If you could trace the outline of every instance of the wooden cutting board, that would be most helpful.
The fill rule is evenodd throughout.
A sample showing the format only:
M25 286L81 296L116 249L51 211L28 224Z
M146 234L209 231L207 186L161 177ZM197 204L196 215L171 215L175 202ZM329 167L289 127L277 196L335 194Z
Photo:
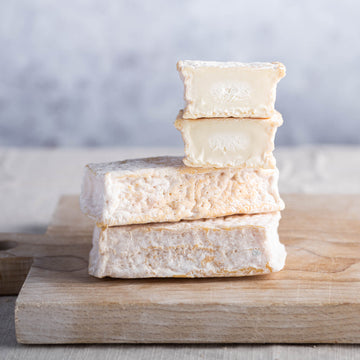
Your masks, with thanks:
M80 213L76 196L62 197L46 235L1 234L0 239L0 288L2 293L16 293L30 268L28 275L18 297L16 305L16 333L19 342L30 344L70 343L259 343L360 343L360 195L284 195L287 206L280 227L280 239L287 246L288 256L285 271L271 275L242 278L202 279L163 279L135 280L97 279L87 275L87 259L91 241L92 223Z

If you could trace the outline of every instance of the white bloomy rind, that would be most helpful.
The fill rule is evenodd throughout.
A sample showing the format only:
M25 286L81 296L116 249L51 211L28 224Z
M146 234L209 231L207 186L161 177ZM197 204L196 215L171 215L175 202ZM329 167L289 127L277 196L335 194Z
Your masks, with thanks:
M284 204L279 195L278 188L278 169L200 168L185 167L181 157L158 157L153 158L128 160L110 163L90 164L85 167L80 200L81 211L96 221L99 226L107 226L159 222L175 222L184 219L190 220L240 214L248 214L277 211L284 209Z
M184 83L184 91L185 107L183 117L190 119L217 117L238 117L267 118L273 116L276 97L276 91L277 83L285 76L286 72L285 66L280 62L265 63L258 62L252 63L228 62L202 61L194 61L186 60L177 62L177 68Z
M159 277L219 277L256 275L279 271L284 267L286 255L285 247L279 242L277 229L280 217L280 212L251 215L237 215L212 219L189 221L183 221L175 223L164 223L133 225L103 228L95 227L93 238L93 247L90 254L89 273L95 277L136 278Z
M228 167L267 168L276 168L276 162L273 155L275 134L277 129L283 122L281 114L275 111L274 115L270 118L266 119L238 118L204 118L200 120L186 119L183 118L183 111L180 111L174 126L182 133L185 146L185 153L184 164L193 167L215 167L219 168Z

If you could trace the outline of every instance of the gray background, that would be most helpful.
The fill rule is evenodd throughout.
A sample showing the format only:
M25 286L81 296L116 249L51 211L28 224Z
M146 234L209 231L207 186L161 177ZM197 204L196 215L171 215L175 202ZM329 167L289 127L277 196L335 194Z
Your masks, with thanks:
M172 124L181 105L183 89L175 67L177 59L237 60L242 61L282 61L287 67L288 76L279 83L277 107L284 115L285 123L278 133L277 145L313 143L360 143L360 20L360 5L358 1L313 0L304 1L276 0L269 1L205 0L182 1L158 0L144 1L132 0L0 0L0 145L25 146L93 146L135 145L178 146L182 144L181 138Z

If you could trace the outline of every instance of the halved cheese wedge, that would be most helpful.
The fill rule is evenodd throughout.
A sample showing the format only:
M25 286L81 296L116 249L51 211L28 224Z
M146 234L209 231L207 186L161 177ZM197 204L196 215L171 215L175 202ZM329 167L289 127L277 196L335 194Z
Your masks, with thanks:
M90 254L89 269L90 274L97 277L134 278L163 277L221 277L265 274L281 270L285 265L286 252L284 247L279 241L277 229L280 217L280 212L266 214L248 215L238 215L213 219L189 221L182 221L175 223L161 223L123 226L103 228L95 227L93 238L93 247Z
M157 157L87 165L84 174L80 199L80 204L82 211L96 221L99 226L111 226L131 224L159 222L173 222L185 219L192 219L211 218L236 214L249 214L282 210L285 206L278 193L278 169L198 168L192 168L184 165L181 157Z
M184 83L184 97L185 101L184 118L193 119L207 117L244 117L267 118L273 115L276 96L276 89L278 81L285 76L286 72L285 66L281 63L277 62L270 63L266 62L245 63L237 62L195 61L186 60L177 62L177 68Z
M204 118L200 120L186 119L183 118L183 111L180 111L175 124L176 128L181 131L185 146L185 155L184 164L193 167L215 167L220 168L227 167L268 168L272 169L276 167L276 161L273 155L275 134L277 129L283 122L281 114L276 111L271 118L265 119L237 118Z

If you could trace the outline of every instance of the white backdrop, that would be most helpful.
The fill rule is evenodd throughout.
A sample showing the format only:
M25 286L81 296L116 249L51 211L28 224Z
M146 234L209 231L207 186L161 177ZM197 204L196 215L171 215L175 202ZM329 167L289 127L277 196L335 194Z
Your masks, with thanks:
M262 1L214 0L150 0L0 0L0 145L49 146L136 145L181 146L181 137L172 125L178 111L182 106L182 86L175 67L177 59L235 60L240 61L282 61L287 67L288 76L279 83L277 109L283 113L285 122L278 134L277 144L330 143L360 143L360 1L316 0L299 1L283 0Z

